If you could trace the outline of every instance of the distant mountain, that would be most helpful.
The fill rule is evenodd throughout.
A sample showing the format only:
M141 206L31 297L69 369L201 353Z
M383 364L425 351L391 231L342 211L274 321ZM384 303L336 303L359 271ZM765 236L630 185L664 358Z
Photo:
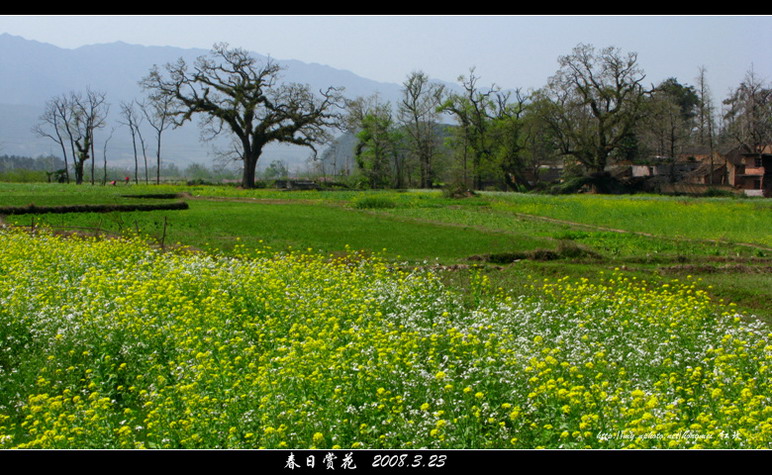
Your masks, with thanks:
M75 49L65 49L7 34L0 34L0 154L34 156L60 153L52 140L35 136L32 131L49 99L73 91L84 91L87 87L104 93L111 106L107 127L97 134L97 163L101 163L101 144L110 134L110 129L115 128L108 150L109 163L116 165L133 165L133 153L128 129L119 123L120 102L141 98L143 94L138 83L155 65L161 66L182 57L191 63L209 50L187 49L164 46L138 46L121 42L85 46ZM282 76L286 81L308 84L312 90L325 89L330 86L344 87L346 97L368 96L377 92L384 100L395 102L399 100L401 85L379 82L360 77L351 72L317 64L309 64L294 60L271 59L285 67ZM164 132L162 150L165 159L182 167L192 162L211 163L211 144L200 143L198 126L191 124L179 129ZM309 149L279 144L265 151L260 163L265 166L274 160L284 160L292 171L309 157ZM266 56L252 53L258 60L267 60ZM151 130L146 130L146 136L151 138ZM149 155L154 155L154 150L148 150Z

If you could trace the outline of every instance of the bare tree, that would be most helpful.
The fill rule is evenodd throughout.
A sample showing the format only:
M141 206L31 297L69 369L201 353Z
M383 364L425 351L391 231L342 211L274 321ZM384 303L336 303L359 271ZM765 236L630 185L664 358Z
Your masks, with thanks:
M73 94L72 97L75 110L73 120L73 128L78 136L74 143L77 150L76 163L76 183L83 183L83 168L86 161L92 160L92 185L93 180L94 138L95 130L104 126L109 107L106 101L105 94L87 89L85 95Z
M135 183L138 183L139 169L139 165L137 145L137 141L141 136L140 125L143 120L141 116L138 116L134 101L127 103L125 102L121 103L121 113L124 119L122 123L129 128L132 140L133 152L135 165L134 172ZM145 168L146 182L147 180L147 164L145 160Z
M750 153L761 153L763 147L772 142L772 87L766 86L751 68L746 74L745 78L741 83L724 102L726 108L724 117L727 124L726 129L730 137L739 144L745 147Z
M622 148L631 135L634 127L642 116L642 105L646 92L641 85L645 75L638 65L636 53L622 54L617 48L609 47L597 51L591 45L579 44L571 54L559 58L560 69L549 81L547 86L539 92L541 98L547 100L539 103L550 105L541 109L544 120L548 123L559 142L563 154L572 158L584 166L589 174L602 173L610 159Z
M712 153L715 128L714 108L710 89L707 83L705 67L700 67L697 79L697 94L699 98L698 113L698 143L701 145L708 145Z
M103 144L103 172L102 185L104 186L107 181L107 162L108 164L107 155L107 147L109 142L112 138L116 128L112 127L109 135Z
M412 72L403 84L403 94L402 99L398 106L398 118L407 131L411 153L416 157L419 164L420 182L420 188L431 188L435 173L433 163L438 145L437 130L438 114L438 108L441 104L444 89L442 85L430 83L428 76L422 72Z
M256 166L265 146L273 142L288 143L310 147L314 150L314 145L327 139L330 128L338 125L339 117L334 110L343 103L336 88L330 87L318 98L305 86L294 84L279 84L280 67L271 61L261 64L247 52L241 49L231 49L225 44L216 44L209 55L199 57L191 69L181 57L176 63L166 65L166 76L155 66L141 84L150 92L151 100L158 101L165 97L171 98L170 115L177 127L188 121L195 115L201 117L210 138L219 134L227 127L239 140L241 158L244 162L242 184L246 188L254 188Z
M715 126L714 107L706 77L706 67L700 67L697 79L697 91L699 99L698 122L698 141L699 145L703 146L707 145L709 152L709 160L711 173L709 173L709 184L713 185L713 178L715 143Z
M173 124L171 115L174 98L169 95L151 95L148 101L142 103L140 107L145 117L155 132L156 144L156 184L160 184L162 134L166 129L170 128ZM145 149L144 144L144 140L142 140L143 154Z
M45 109L39 120L39 123L33 128L33 132L42 137L46 137L50 138L61 147L65 166L64 174L66 182L69 183L69 164L67 146L70 142L70 136L67 125L70 121L71 109L68 105L68 100L66 96L60 96L50 99L46 104Z
M52 138L62 146L63 152L66 152L65 142L69 142L74 164L76 184L82 184L84 177L84 166L87 161L93 159L94 153L94 134L95 130L104 126L109 106L105 99L105 94L87 89L85 94L73 92L68 95L64 95L49 101L46 111L41 118L42 124L36 129L41 133ZM45 124L54 128L52 132L46 132ZM92 184L94 177L92 162Z

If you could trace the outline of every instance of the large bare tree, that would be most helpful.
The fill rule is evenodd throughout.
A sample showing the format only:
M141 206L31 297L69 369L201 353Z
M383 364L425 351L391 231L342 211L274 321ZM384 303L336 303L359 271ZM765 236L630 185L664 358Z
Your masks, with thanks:
M159 101L164 97L173 98L169 114L176 126L182 125L196 115L201 117L210 138L227 128L237 137L243 164L242 186L249 189L255 187L255 172L258 161L266 145L273 142L287 143L310 147L315 150L314 146L327 140L331 129L337 127L340 117L337 108L343 104L338 89L330 87L318 96L312 93L308 86L291 83L280 83L279 74L282 68L271 60L261 63L246 51L238 48L232 49L226 44L215 44L210 54L199 57L191 67L181 58L175 63L166 65L166 75L156 66L141 83L149 91L152 100Z
M539 93L541 99L543 118L550 125L564 155L572 158L583 166L589 174L602 173L609 161L624 145L631 135L634 127L642 115L642 105L647 94L642 85L645 75L637 63L637 53L622 54L617 48L609 47L599 50L590 45L580 44L570 54L559 58L560 68Z

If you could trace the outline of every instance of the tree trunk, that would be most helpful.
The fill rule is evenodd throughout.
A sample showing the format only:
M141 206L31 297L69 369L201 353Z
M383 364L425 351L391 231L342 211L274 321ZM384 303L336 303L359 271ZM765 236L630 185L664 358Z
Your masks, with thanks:
M91 174L90 179L92 187L93 186L95 182L95 159L91 159ZM95 158L94 144L92 141L91 148L91 156Z
M157 169L156 184L158 185L160 184L161 162L161 130L158 130L157 141L157 154L156 158L157 164Z
M65 168L64 169L64 175L65 179L68 184L70 183L69 170L68 156L67 154L65 145L63 140L60 140L60 143L63 154Z
M242 188L251 189L255 188L256 167L262 151L262 147L254 147L244 154L243 163Z
M84 169L84 159L80 158L76 160L75 166L76 184L80 185L83 181Z

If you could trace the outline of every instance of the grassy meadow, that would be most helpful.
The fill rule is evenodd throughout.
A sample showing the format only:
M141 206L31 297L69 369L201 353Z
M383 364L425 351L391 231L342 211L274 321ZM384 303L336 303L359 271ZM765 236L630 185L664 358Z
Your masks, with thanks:
M446 198L440 191L282 191L203 186L0 184L0 206L154 203L185 200L188 210L2 215L0 267L0 448L769 448L772 443L772 278L772 204L771 200L642 196L553 196L489 193L461 199Z

